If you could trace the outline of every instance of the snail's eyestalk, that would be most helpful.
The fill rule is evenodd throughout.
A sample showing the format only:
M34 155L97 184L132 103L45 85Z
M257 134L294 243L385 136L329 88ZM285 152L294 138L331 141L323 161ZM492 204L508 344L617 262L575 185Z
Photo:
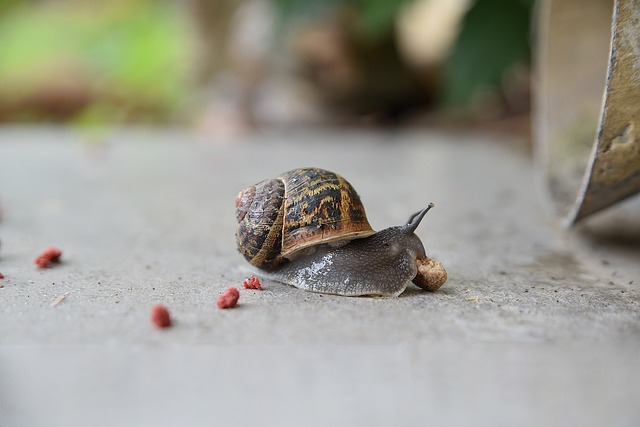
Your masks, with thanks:
M433 292L440 288L447 281L447 273L440 262L431 259L423 253L421 256L419 253L416 259L417 275L412 279L413 283L425 290ZM421 211L411 216L408 222L403 228L404 233L410 234L414 232L427 212L435 206L432 202L427 207Z
M435 206L432 201L426 208L412 215L409 219L407 223L404 227L404 231L408 234L413 233L417 228L423 218L428 211Z

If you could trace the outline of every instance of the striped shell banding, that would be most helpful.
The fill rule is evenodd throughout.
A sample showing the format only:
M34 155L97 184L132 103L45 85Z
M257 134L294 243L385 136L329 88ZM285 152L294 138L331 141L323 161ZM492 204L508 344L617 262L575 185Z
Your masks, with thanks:
M369 236L375 233L368 222L364 208L356 191L344 178L335 173L316 168L304 168L286 172L277 178L262 181L241 191L236 199L236 212L238 224L236 236L239 250L252 265L266 269L271 269L294 257L308 248L325 243L336 243Z

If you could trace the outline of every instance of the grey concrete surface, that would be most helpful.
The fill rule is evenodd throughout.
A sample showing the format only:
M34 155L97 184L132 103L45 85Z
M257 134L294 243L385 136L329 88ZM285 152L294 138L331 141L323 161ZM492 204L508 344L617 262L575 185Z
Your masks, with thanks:
M489 136L450 134L431 131L369 132L293 130L242 137L212 138L169 129L114 131L98 135L53 128L0 128L0 199L3 215L0 225L0 319L0 426L223 425L413 425L640 426L640 200L635 197L569 232L557 226L535 186L530 156L523 141ZM220 311L214 301L229 285L239 287L249 271L235 249L233 200L242 187L292 168L314 165L342 173L361 194L371 225L377 229L402 222L431 200L437 205L417 229L430 255L444 263L450 280L437 293L426 293L413 286L398 298L351 298L314 294L266 281L262 291L242 290L238 308ZM157 331L149 321L149 308L158 301L168 306L175 321L173 328ZM63 249L63 262L48 270L36 269L32 259L49 244ZM59 295L67 295L58 305L50 306Z

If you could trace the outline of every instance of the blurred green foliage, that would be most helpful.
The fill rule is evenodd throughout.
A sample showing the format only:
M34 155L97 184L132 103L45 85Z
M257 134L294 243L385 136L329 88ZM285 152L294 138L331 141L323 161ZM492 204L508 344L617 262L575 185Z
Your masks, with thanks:
M185 3L166 0L114 0L107 2L72 0L31 1L26 0L0 0L0 120L69 120L81 123L104 123L134 121L166 121L178 117L183 107L195 93L195 84L191 79L195 67L193 18ZM500 88L506 72L515 65L528 65L530 52L529 41L534 0L475 0L466 14L461 31L444 64L440 89L442 106L459 106L467 104L478 90L484 88ZM400 57L397 62L389 61L385 48L394 39L398 14L411 0L272 0L281 26L299 18L337 17L336 11L349 11L349 24L362 52L351 52L355 57L364 54L374 57L364 65L368 77L384 73L383 81L392 82L395 74L399 82L407 75L392 68L402 66ZM376 86L381 79L372 79L373 85L362 85L375 100L366 103L387 102L388 96L379 96L385 85ZM65 111L60 117L51 112L42 94L59 101ZM46 107L40 110L38 102Z
M504 75L515 65L529 66L531 23L535 0L475 0L463 20L461 31L444 65L441 93L443 106L457 107L465 105L479 89L490 88L499 89L503 81ZM311 17L339 8L351 8L357 15L357 22L361 35L367 36L373 40L381 40L395 32L396 18L400 12L412 0L327 0L323 2L312 0L274 0L282 22L301 16Z
M444 101L446 105L458 106L467 103L479 88L499 88L503 82L504 75L515 65L529 65L531 26L534 0L477 0L465 16L460 34L447 60L444 76Z
M189 38L171 3L146 0L118 1L107 3L56 2L37 4L12 0L10 6L4 1L0 9L0 91L6 108L10 108L12 103L23 103L34 99L37 93L60 82L75 85L75 92L84 91L89 101L86 107L77 112L71 119L80 122L101 122L122 121L135 114L137 120L165 120L175 112L188 93ZM31 117L18 117L27 120L39 119L36 105Z

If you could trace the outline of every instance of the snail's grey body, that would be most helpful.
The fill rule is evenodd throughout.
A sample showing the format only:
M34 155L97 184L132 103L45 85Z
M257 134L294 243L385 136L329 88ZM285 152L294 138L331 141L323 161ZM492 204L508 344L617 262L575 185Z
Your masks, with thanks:
M421 242L415 234L405 235L398 233L399 226L383 230L368 238L355 240L344 246L337 248L326 245L319 246L315 253L298 258L282 266L278 270L265 274L270 278L308 291L349 296L371 295L396 296L403 292L417 274L416 257L425 255Z
M276 270L262 274L267 277L308 291L349 296L371 295L390 296L397 296L404 291L417 274L416 259L426 257L424 248L419 238L413 231L426 211L412 217L413 222L404 226L388 228L366 238L354 240L346 245L337 248L329 245L319 245L314 253L302 256L281 266Z

